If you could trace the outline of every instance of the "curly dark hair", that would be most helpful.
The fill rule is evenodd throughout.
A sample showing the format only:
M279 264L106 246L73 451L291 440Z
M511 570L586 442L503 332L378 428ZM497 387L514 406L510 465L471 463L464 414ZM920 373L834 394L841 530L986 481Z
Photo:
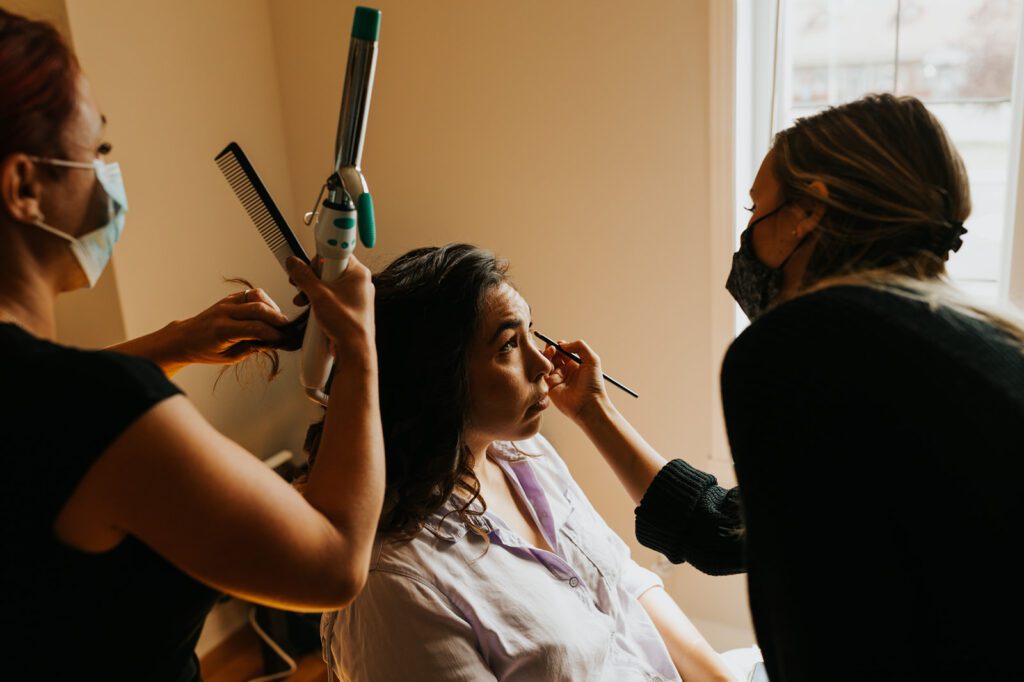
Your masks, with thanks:
M473 245L459 243L422 248L405 253L373 277L381 412L386 456L386 495L378 532L396 539L410 539L426 527L426 520L455 495L459 503L453 513L477 533L485 534L477 521L486 508L464 436L469 403L468 353L479 326L483 303L488 292L507 280L507 262ZM302 341L308 310L285 328L287 338L279 349L292 350ZM314 466L323 426L323 420L308 427L305 445L310 467Z

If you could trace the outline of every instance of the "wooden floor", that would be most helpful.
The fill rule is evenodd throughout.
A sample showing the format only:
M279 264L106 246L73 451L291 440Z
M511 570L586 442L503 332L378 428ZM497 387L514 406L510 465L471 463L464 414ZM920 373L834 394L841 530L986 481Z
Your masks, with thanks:
M204 682L245 682L263 675L260 639L250 627L246 626L237 631L201 659L201 671ZM321 658L319 652L314 652L297 661L298 669L292 676L281 679L287 682L327 682L326 667Z

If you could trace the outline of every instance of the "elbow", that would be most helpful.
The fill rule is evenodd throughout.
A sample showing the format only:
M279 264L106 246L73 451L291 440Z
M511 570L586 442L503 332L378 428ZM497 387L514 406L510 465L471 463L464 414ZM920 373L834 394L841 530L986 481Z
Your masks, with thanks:
M324 610L336 610L348 607L356 598L366 585L368 574L367 566L344 566L334 577L330 586L330 593L326 595L329 602Z

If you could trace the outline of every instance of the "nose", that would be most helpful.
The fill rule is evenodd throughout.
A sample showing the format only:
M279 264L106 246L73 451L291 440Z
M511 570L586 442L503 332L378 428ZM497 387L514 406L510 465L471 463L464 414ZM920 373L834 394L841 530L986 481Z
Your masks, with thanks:
M527 354L527 368L528 374L534 382L538 382L545 376L553 371L554 367L553 363L546 357L538 346L538 341L531 335L531 342Z

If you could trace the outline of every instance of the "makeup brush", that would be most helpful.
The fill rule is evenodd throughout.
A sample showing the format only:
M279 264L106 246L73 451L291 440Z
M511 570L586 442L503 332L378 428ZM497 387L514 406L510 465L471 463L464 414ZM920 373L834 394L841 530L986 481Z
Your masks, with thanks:
M550 346L556 348L558 352L570 358L578 364L582 364L581 358L577 354L564 350L560 345L550 338L537 331L533 331L534 335ZM636 398L639 397L637 393L627 387L606 374L602 373L603 378L610 383L614 385Z

